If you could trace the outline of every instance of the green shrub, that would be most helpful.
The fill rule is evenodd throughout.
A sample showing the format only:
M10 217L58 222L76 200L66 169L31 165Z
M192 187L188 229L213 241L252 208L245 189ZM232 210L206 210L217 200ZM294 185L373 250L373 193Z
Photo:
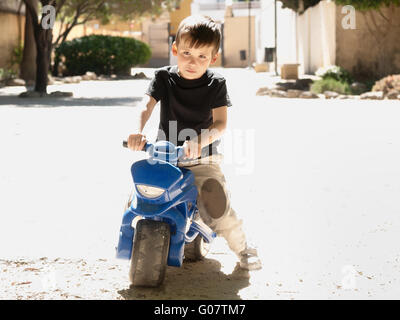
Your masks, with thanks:
M149 46L142 42L132 38L118 37L98 35L91 35L64 42L55 50L56 54L55 60L59 61L63 61L66 69L65 75L81 75L89 71L95 72L97 74L103 74L107 75L114 74L123 75L130 74L130 69L136 65L145 63L151 58L151 51Z
M10 69L6 69L0 68L0 81L7 80L11 79L16 78L17 74L15 70Z
M337 66L332 66L324 68L319 68L315 74L320 77L324 80L329 79L333 79L340 82L345 83L351 84L354 81L351 75L348 71L341 67Z
M390 91L394 89L399 91L400 93L400 74L398 75L391 75L384 78L376 82L372 89L372 91L383 91L385 95L386 94Z
M311 91L317 94L323 93L326 91L332 91L336 92L340 94L350 94L351 92L350 86L348 83L339 81L331 78L326 78L328 79L324 79L316 81L311 85Z

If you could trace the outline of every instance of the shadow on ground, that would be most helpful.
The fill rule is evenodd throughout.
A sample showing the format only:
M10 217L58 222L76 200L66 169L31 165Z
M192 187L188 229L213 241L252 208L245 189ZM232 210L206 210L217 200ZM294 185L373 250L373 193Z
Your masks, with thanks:
M102 98L53 98L49 97L43 98L20 98L14 95L5 95L0 97L0 105L9 105L17 107L29 108L36 107L80 107L84 106L89 107L110 107L114 106L121 107L132 107L141 101L142 97L118 97L112 98L108 97Z
M242 289L250 285L249 279L250 277L248 272L241 269L238 264L231 275L227 275L221 272L221 265L217 260L211 259L204 259L206 260L195 262L184 262L181 268L169 267L167 269L165 280L162 286L157 288L132 287L118 291L122 298L128 300L174 299L179 300L187 299L224 300L236 300L241 299L238 293Z

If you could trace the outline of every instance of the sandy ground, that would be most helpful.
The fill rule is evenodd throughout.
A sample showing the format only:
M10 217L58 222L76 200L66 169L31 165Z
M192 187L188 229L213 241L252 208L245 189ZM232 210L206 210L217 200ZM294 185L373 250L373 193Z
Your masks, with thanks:
M169 267L164 285L157 289L130 289L128 281L129 262L116 260L114 254L123 208L131 187L130 164L144 156L121 148L121 141L135 129L138 112L136 106L149 80L99 81L49 87L49 92L59 90L74 92L74 98L54 99L21 99L15 96L25 88L0 88L0 240L1 246L0 269L0 299L398 299L400 295L400 249L399 244L400 214L400 156L399 101L371 101L274 99L254 96L258 87L274 81L271 77L245 70L228 69L220 71L226 75L234 107L230 109L229 126L223 145L225 156L224 168L231 190L233 207L244 218L246 231L251 241L258 245L264 269L250 273L239 270L223 239L216 240L207 259L202 262L184 264L182 268ZM157 109L147 129L151 139L157 125Z

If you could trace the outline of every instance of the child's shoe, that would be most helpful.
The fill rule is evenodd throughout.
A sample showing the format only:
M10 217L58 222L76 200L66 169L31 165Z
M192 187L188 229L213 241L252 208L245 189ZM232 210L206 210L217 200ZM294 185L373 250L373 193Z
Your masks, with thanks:
M246 247L246 249L242 250L239 254L239 263L241 268L247 270L251 271L254 270L258 270L262 268L262 264L258 256L257 250L254 248L250 247Z

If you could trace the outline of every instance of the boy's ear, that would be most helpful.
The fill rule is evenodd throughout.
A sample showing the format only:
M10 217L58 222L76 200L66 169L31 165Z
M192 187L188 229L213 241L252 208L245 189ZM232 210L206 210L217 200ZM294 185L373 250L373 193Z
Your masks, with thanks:
M216 61L219 55L219 52L217 52L211 60L211 64L214 64Z
M178 51L175 40L172 45L171 51L173 55L173 56L177 56Z

